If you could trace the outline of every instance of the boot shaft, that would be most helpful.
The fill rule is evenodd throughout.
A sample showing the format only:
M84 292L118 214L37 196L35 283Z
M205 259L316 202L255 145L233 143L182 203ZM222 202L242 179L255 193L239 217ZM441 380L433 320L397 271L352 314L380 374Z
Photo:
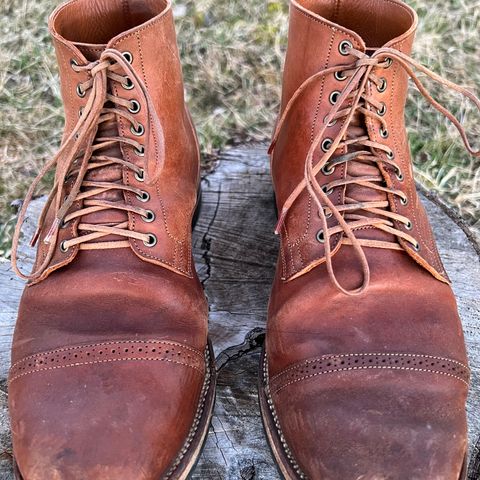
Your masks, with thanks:
M63 153L68 156L74 148L81 155L91 139L77 147L70 137L74 134L85 111L99 95L105 96L100 117L110 114L112 118L87 128L97 130L92 144L105 143L104 148L91 152L98 156L119 158L124 162L102 168L87 169L85 182L114 182L122 184L123 188L103 190L93 197L94 202L118 202L128 205L123 209L103 209L97 205L78 218L71 218L76 209L88 207L92 198L75 201L67 213L66 228L59 228L55 251L51 251L51 237L62 203L55 199L47 210L40 234L36 268L42 271L33 281L42 280L54 270L73 262L80 248L96 248L101 242L108 243L123 241L123 247L131 248L142 260L160 265L182 275L194 276L191 254L191 223L196 203L199 183L199 148L192 122L185 105L182 75L170 2L162 0L135 1L73 0L58 7L51 16L49 25L57 54L65 112L65 128L62 151L57 163L57 180L62 184L66 168L66 196L75 181L75 174L70 180ZM71 241L92 231L78 232L83 224L122 226L141 235L125 238L115 234L104 235L91 247L86 244L73 245ZM118 63L110 55L122 55ZM105 69L105 61L112 63ZM120 142L110 141L120 137Z
M401 55L410 56L418 21L415 12L409 7L398 1L377 0L373 2L311 0L291 1L288 47L284 70L281 115L282 125L275 138L272 159L272 171L279 212L304 178L306 161L314 140L323 131L323 136L313 153L312 165L320 164L332 142L342 130L345 118L326 121L342 94L349 87L353 73L348 76L336 67L345 66L345 72L355 72L359 63L370 61L378 49L391 49ZM316 175L319 185L325 187L340 182L339 186L326 189L330 201L335 205L344 205L354 200L358 202L388 202L388 210L407 219L404 223L393 221L394 226L410 236L410 242L400 238L397 243L415 260L441 281L448 282L448 278L439 258L429 223L417 196L410 153L404 119L404 112L408 86L408 74L399 62L387 58L373 69L364 89L368 99L363 108L379 111L376 119L374 115L367 118L359 109L348 127L344 140L365 137L370 141L382 145L383 150L375 152L382 156L391 155L396 165L386 163L373 166L364 162L344 162L333 168L326 166ZM312 195L304 188L290 207L282 226L282 279L287 280L296 278L325 262L326 252L322 235L323 225ZM380 177L387 188L401 191L403 196L399 198L379 189L373 189L354 183L343 185L351 177L363 176ZM366 242L397 242L396 237L388 231L370 227L354 231L356 236ZM345 236L338 231L330 239L331 251L336 254ZM344 146L332 155L332 160L361 148ZM354 90L338 110L352 108ZM335 227L339 222L327 211L328 228ZM361 59L352 54L352 49L363 54ZM370 147L361 146L370 152Z

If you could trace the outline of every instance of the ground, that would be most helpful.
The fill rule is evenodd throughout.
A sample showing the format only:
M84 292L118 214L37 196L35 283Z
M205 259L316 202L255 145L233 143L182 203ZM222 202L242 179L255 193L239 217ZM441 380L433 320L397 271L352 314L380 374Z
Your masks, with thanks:
M251 140L266 140L270 137L280 94L280 75L286 43L288 6L286 1L224 0L194 0L174 3L188 100L200 137L205 160L230 143ZM15 218L15 207L10 203L22 198L31 181L43 164L57 149L62 129L62 114L55 60L47 29L47 17L59 0L11 0L0 2L0 257L8 257ZM457 133L441 116L434 113L413 89L407 109L410 136L418 180L454 206L474 229L480 232L480 159L473 160L464 153ZM430 68L456 82L480 91L480 43L477 38L480 27L480 0L409 0L410 4L417 9L421 19L415 57ZM431 91L467 124L473 139L480 138L480 123L472 108L456 96L432 86ZM46 181L42 187L44 193L49 186Z

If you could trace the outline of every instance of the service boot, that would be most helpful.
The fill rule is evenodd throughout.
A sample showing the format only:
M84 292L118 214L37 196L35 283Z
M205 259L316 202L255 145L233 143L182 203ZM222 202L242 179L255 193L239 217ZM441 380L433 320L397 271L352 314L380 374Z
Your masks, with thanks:
M191 229L199 184L199 151L194 129L184 103L183 86L170 0L73 0L56 9L49 22L58 58L66 122L65 133L60 152L46 165L30 189L19 219L21 225L35 186L50 169L56 168L54 185L33 241L38 240L38 251L33 273L22 276L29 280L22 297L12 350L12 366L9 379L9 398L17 479L29 480L132 480L185 479L195 462L208 428L214 398L214 372L207 337L207 303L193 264L191 249ZM16 251L19 233L17 229L14 247Z
M464 339L454 296L435 244L426 215L416 192L403 116L409 76L431 104L455 122L469 151L476 155L457 119L432 99L415 73L420 71L429 78L466 96L480 108L480 102L470 92L435 75L409 58L418 21L415 12L400 1L314 0L292 0L288 48L283 81L282 109L271 147L273 180L279 216L277 231L281 236L280 254L271 297L260 391L263 419L274 454L284 477L329 480L457 480L466 474L467 430L465 408L469 377Z

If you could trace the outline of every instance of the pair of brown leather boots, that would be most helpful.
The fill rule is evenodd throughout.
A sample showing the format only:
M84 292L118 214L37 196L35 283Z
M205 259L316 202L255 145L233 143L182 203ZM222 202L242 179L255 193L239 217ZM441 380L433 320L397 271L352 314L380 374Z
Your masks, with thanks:
M433 106L453 120L470 152L475 155L459 122L427 93L417 71L471 99L480 108L480 102L470 92L435 75L409 58L418 20L413 10L398 0L292 0L281 115L270 148L281 239L280 255L270 305L265 349L260 378L260 403L267 435L282 474L289 479L356 480L458 480L466 477L467 430L465 408L469 374L462 330L449 281L438 254L428 221L416 193L404 121L404 107L409 76ZM55 182L37 230L38 255L23 296L13 343L9 396L17 479L30 480L149 480L186 478L197 459L209 425L215 394L215 365L207 334L208 307L191 258L191 229L199 185L199 147L186 106L170 0L72 0L55 10L49 23L58 57L66 120L61 151L46 165L26 196L14 242L15 252L25 212L41 177L55 167Z

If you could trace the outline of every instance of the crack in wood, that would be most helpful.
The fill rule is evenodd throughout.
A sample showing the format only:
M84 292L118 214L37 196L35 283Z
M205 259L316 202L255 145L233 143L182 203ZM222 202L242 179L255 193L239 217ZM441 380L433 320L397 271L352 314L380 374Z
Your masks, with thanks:
M210 256L212 240L209 235L210 235L210 231L216 220L220 206L221 193L221 187L217 193L217 200L214 212L210 221L202 238L201 243L201 249L203 249L202 260L203 258L206 268L205 277L201 280L201 283L204 288L211 275L211 260ZM208 184L208 181L205 176L205 180Z
M227 363L233 360L236 360L247 354L258 351L263 346L265 337L265 329L261 328L255 328L246 334L245 339L242 343L228 348L219 353L216 359L217 370L218 372L227 365Z

